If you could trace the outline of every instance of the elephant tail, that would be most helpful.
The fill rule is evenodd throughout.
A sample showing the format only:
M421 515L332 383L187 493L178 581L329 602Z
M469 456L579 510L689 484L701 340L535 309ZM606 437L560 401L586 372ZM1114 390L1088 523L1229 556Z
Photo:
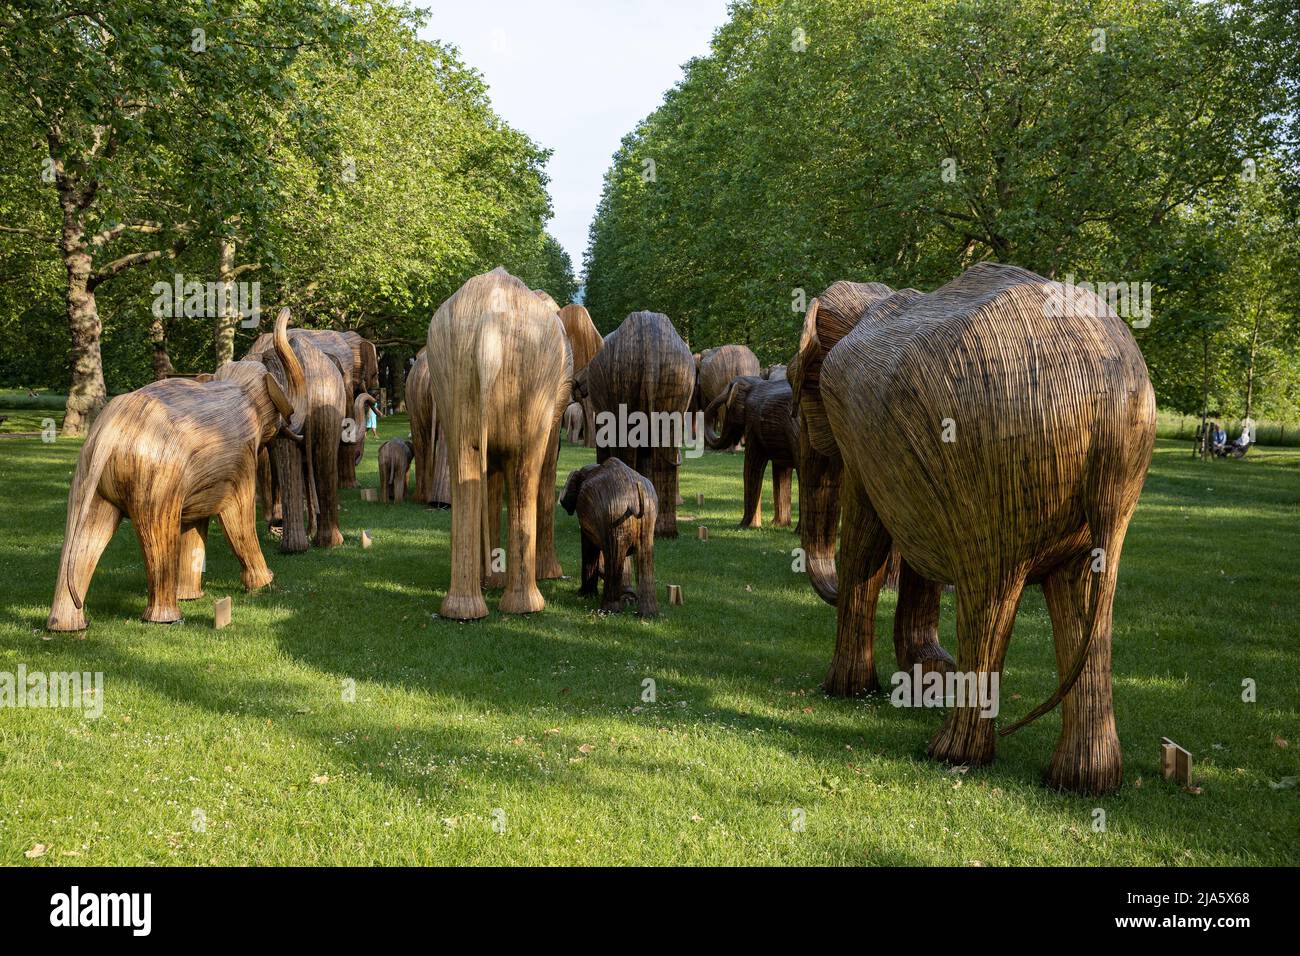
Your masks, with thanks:
M67 583L68 593L75 607L80 611L83 607L84 595L79 593L74 583L76 576L71 573L83 544L85 522L98 491L100 478L113 452L112 442L99 440L98 428L87 443L89 454L83 458L84 471L80 463L74 479L74 489L73 496L79 499L75 518L70 513L66 534L66 541L61 561L60 574Z
M1006 728L999 731L999 736L1008 736L1054 709L1064 698L1074 686L1086 665L1093 641L1100 625L1099 613L1101 605L1100 597L1104 588L1099 575L1095 575L1090 590L1089 607L1085 618L1087 629L1069 669L1052 695L1027 715Z
M1103 624L1100 619L1103 595L1112 589L1117 570L1118 554L1112 553L1112 548L1122 544L1123 530L1137 497L1129 498L1129 472L1132 468L1131 451L1127 446L1122 417L1115 415L1109 428L1099 429L1083 482L1085 515L1092 537L1091 562L1101 561L1102 566L1094 569L1090 580L1088 609L1084 618L1086 630L1069 668L1063 675L1057 690L1045 701L1027 715L1001 731L999 736L1007 736L1054 709L1072 689L1085 667L1094 641Z

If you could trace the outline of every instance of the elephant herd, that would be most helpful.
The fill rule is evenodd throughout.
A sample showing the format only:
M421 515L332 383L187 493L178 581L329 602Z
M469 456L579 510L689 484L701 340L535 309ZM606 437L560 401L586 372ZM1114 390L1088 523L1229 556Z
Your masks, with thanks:
M900 670L946 677L1000 675L1023 587L1041 584L1052 623L1059 679L1052 697L1000 733L1007 734L1061 704L1062 728L1046 777L1053 788L1101 794L1119 787L1122 766L1111 695L1111 618L1121 550L1154 446L1155 403L1145 364L1127 325L1095 295L1012 266L981 263L930 294L873 283L835 282L810 303L792 361L763 372L750 349L734 344L693 354L666 315L635 311L603 339L581 305L563 307L501 269L472 278L437 309L407 383L412 439L385 443L379 454L383 500L403 500L409 464L416 463L416 500L452 508L451 579L438 613L462 621L487 616L484 588L500 587L502 613L535 613L545 606L536 582L563 575L553 545L560 424L597 452L596 463L570 474L559 504L579 517L583 546L581 594L593 594L603 573L605 610L621 606L624 570L635 562L640 613L656 614L653 539L676 536L680 447L696 427L711 450L744 448L744 528L760 527L762 478L772 464L774 525L791 525L793 474L799 474L799 533L810 585L836 612L836 641L825 690L852 696L879 689L873 653L876 605L889 565L899 569L893 645ZM167 380L113 400L91 430L70 489L66 537L48 626L52 630L82 630L84 597L95 563L124 513L140 535L149 583L148 621L178 621L178 600L199 596L207 521L217 514L250 589L271 581L255 532L255 498L278 527L284 551L339 544L337 488L354 483L377 366L373 346L354 334L290 330L284 309L273 331L207 381ZM935 759L971 766L993 760L997 730L978 702L957 700L928 747ZM684 423L664 442L629 436L622 420L635 414ZM938 642L940 594L946 585L956 590L956 661Z

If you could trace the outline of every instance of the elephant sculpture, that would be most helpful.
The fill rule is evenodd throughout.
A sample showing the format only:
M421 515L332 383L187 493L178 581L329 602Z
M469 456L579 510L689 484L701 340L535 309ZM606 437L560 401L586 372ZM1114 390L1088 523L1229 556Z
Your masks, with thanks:
M500 268L470 279L438 308L429 326L426 352L433 403L439 409L448 442L452 484L452 583L439 611L443 617L465 620L485 617L488 611L481 592L485 572L492 569L493 520L501 521L493 487L503 487L508 511L508 544L505 556L505 591L498 606L504 614L541 611L546 604L536 585L538 552L553 551L553 518L558 422L572 389L571 352L559 315L519 280Z
M615 456L652 481L659 501L655 531L656 538L677 537L679 444L689 437L685 432L695 379L693 356L667 316L657 312L633 312L605 340L605 344L575 382L574 397L579 400L589 396L596 412L597 462ZM633 414L650 426L642 429L617 427L632 421Z
M282 310L285 322L277 321L274 349L261 353L261 360L277 379L288 383L288 392L293 398L296 416L304 418L300 443L280 434L268 446L271 479L282 525L280 552L301 554L311 546L326 548L344 544L339 527L338 462L346 420L350 412L346 379L335 358L318 348L311 335L293 335L286 333L288 310Z
M1048 700L999 733L1005 736L1062 703L1062 728L1046 775L1049 787L1099 794L1119 787L1122 764L1112 705L1110 658L1112 605L1124 537L1144 480L1154 443L1155 402L1144 361L1128 327L1095 295L1015 267L982 262L930 295L837 283L809 306L797 359L788 369L801 420L801 499L820 506L802 510L802 524L810 571L819 563L818 591L826 596L834 536L827 499L837 491L843 508L837 600L839 631L866 632L865 608L892 545L902 555L895 642L905 669L920 645L936 637L939 584L956 585L958 673L978 680L1000 674L1021 593L1028 582L1043 585L1053 630L1060 684ZM976 766L994 759L995 731L979 704L969 700L954 707L928 747L932 758ZM875 684L869 642L862 648L867 688Z
M741 528L759 528L762 523L761 499L763 479L769 460L772 464L774 525L787 528L791 522L791 480L798 454L798 430L794 419L791 385L784 379L767 381L757 376L746 375L735 378L713 401L704 413L705 441L709 448L719 451L733 446L745 439L744 478L744 512L740 524ZM715 416L721 414L720 429L716 432L711 424Z
M709 407L735 377L745 375L760 376L760 368L756 355L745 345L729 344L707 349L696 357L696 392L693 404L695 411ZM723 450L734 451L736 446L729 446Z
M379 389L377 352L375 346L355 331L341 332L326 330L294 329L290 338L304 338L331 359L342 375L350 409L339 439L344 446L337 457L338 486L342 488L357 488L356 468L364 454L365 434L364 424L367 407L378 402L370 395ZM255 341L245 358L259 358L271 348L271 334L265 333Z
M406 395L409 414L415 467L415 501L437 508L450 507L451 491L447 445L442 424L438 419L430 387L426 348L421 348L407 378Z
M255 474L258 450L283 431L300 441L304 418L297 408L299 397L292 386L289 395L262 363L243 361L223 364L216 379L201 383L180 378L158 381L112 400L96 420L81 451L69 494L65 538L47 628L52 631L77 631L87 628L83 602L97 563L125 513L140 540L149 595L143 620L165 624L181 620L179 601L201 597L207 527L212 516L219 516L224 534L241 565L243 586L251 590L268 585L273 577L262 554L256 530Z
M378 450L378 461L380 480L380 498L382 502L400 503L405 500L408 472L414 456L413 442L405 439L392 439L382 444Z
M636 564L638 613L643 617L658 616L654 577L654 531L657 509L657 497L652 483L616 458L609 458L600 464L590 464L569 474L559 502L569 515L577 514L582 534L582 577L579 595L595 595L599 578L604 577L603 612L618 612L627 587L624 578L628 557L635 557Z
M573 371L575 378L582 372L603 346L603 338L595 326L589 313L584 306L575 303L558 310L571 346L573 357ZM581 404L584 421L581 431L587 448L595 448L594 408L588 397ZM573 433L570 428L570 442Z
M563 414L563 426L571 444L579 444L587 437L586 416L583 404L578 402L571 402Z

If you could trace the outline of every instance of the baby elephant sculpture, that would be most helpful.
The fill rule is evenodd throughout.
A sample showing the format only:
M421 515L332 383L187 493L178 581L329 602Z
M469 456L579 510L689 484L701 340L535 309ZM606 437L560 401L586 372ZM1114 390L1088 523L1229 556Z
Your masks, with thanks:
M733 447L743 438L745 442L744 483L744 513L740 523L741 528L759 528L762 522L761 507L762 483L767 464L771 460L775 526L788 527L791 522L791 477L798 456L799 432L792 411L792 388L786 379L767 381L757 376L743 375L736 378L714 398L704 413L706 443L711 450L723 450ZM720 431L716 433L711 425L717 416L721 419Z
M406 492L408 471L414 458L414 449L411 441L403 439L392 439L381 445L378 451L378 458L380 477L380 501L400 503L404 501Z
M595 595L598 577L604 575L604 591L601 609L607 612L619 612L624 591L630 589L624 579L626 558L636 556L638 613L644 617L658 616L655 590L653 549L658 500L653 483L615 457L600 464L590 464L569 474L559 503L570 514L578 513L582 537L582 580L579 595Z
M240 361L223 364L216 381L162 380L113 399L97 419L83 447L69 493L65 539L47 628L52 631L78 631L88 626L82 605L98 560L125 514L139 537L148 587L148 602L143 615L145 622L170 623L182 619L178 601L201 596L205 542L210 516L220 516L222 529L242 567L242 583L252 591L273 580L261 551L255 524L255 476L258 451L278 434L286 434L295 442L302 441L303 417L294 411L300 397L292 388L288 395L261 362ZM283 310L278 320L277 350L288 347L283 333L289 310Z

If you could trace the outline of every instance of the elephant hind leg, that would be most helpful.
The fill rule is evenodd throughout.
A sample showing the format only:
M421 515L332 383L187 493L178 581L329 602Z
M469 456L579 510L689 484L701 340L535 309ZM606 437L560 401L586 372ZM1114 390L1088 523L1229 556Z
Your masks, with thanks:
M554 515L557 496L555 490L556 473L559 450L559 433L560 423L557 417L548 437L547 452L540 469L536 497L537 524L536 533L536 580L556 579L563 577L563 570L556 553L554 542Z
M123 514L119 509L95 492L83 525L74 533L71 529L65 543L50 613L46 623L47 630L58 632L84 630L88 626L83 607L78 608L72 598L72 591L84 602L90 582L100 557L119 525Z
M183 601L200 599L203 595L203 580L206 558L206 539L209 527L209 518L205 517L183 524L181 533L180 562L178 569L178 599Z
M1115 591L1118 550L1107 556L1105 570L1093 572L1094 560L1090 554L1065 565L1044 579L1043 589L1052 623L1058 671L1063 681L1087 635L1085 629L1094 626L1089 616L1095 587L1100 589L1096 596L1096 632L1092 637L1081 674L1062 701L1061 731L1047 774L1048 787L1097 795L1117 790L1122 780L1122 759L1113 710L1111 675L1111 611Z
M791 523L792 475L793 469L790 463L779 464L774 461L772 467L773 500L774 510L773 525L777 527L789 527Z
M131 517L141 545L148 586L148 602L142 620L152 623L175 623L182 619L178 602L179 568L181 553L181 501L177 493L160 500L151 500L134 509Z
M505 567L506 552L501 548L501 516L505 491L505 474L499 467L494 465L489 468L486 485L487 498L484 505L482 534L484 542L482 547L483 563L482 575L484 588L505 588L507 581Z
M537 499L538 481L542 464L541 457L530 452L509 463L505 471L508 508L506 587L499 606L502 613L531 613L543 610L546 604L536 585L537 537Z
M235 492L220 513L223 531L226 538L241 565L241 582L247 590L257 590L270 584L273 579L273 575L266 563L257 536L253 495L245 485Z
M894 640L897 664L900 670L910 672L915 664L921 664L923 674L934 670L945 674L954 668L955 662L939 642L939 611L942 586L924 579L903 559L898 564L898 598L894 624Z
M761 506L762 496L762 484L767 465L767 460L756 447L751 446L745 450L743 470L744 511L739 527L744 528L759 528L762 524Z
M581 580L578 595L583 596L590 596L596 594L601 572L601 554L599 544L593 541L584 533L581 538L582 560Z
M988 707L970 698L983 689L994 692L993 675L1000 677L1004 658L1024 584L1023 577L1007 582L973 584L959 581L957 588L958 619L957 636L959 649L957 677L968 682L973 679L976 683L965 695L966 699L949 710L948 718L929 743L928 754L935 759L952 764L974 766L991 762L995 755L995 720L998 708L996 694Z

